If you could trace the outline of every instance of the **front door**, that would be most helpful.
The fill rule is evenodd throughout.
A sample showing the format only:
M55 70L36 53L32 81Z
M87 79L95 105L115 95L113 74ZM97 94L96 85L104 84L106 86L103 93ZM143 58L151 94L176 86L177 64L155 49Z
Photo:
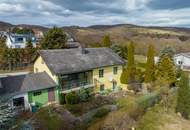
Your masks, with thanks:
M113 83L112 89L115 90L116 88L117 82L115 80Z
M55 95L54 88L49 88L48 91L48 101L51 102L55 101Z

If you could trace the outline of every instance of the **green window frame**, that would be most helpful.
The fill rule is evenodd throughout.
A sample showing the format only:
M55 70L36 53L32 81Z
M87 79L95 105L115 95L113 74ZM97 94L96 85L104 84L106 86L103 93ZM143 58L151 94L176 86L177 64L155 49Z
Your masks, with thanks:
M100 87L100 91L104 91L105 89L105 88L104 84L101 84Z
M104 69L100 69L99 72L99 78L105 77L104 76Z
M118 67L113 67L113 73L115 76L118 72Z
M42 92L41 91L37 91L33 93L33 96L38 96L42 94Z

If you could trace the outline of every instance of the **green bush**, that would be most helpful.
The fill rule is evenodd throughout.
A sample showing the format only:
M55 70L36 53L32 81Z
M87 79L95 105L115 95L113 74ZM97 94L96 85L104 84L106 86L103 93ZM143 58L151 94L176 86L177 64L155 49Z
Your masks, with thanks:
M79 98L78 94L74 93L69 93L67 94L66 94L65 98L66 104L75 104L79 103Z
M100 118L108 114L109 112L109 110L105 108L102 108L98 110L94 116L97 118Z
M127 70L125 69L124 68L120 78L120 82L123 84L127 84L128 83L127 78Z
M80 105L76 104L73 105L69 104L65 104L65 106L67 109L68 110L72 113L76 115L81 113L82 111L82 109Z
M138 120L140 116L141 118L147 110L149 108L155 105L160 99L159 92L153 92L155 93L151 93L144 96L139 97L136 101L131 108L129 108L128 112L130 117L134 119L134 120Z
M89 100L90 94L89 90L87 89L82 89L77 93L79 98L81 102L85 102Z
M107 95L111 93L113 91L111 89L107 89L99 93L102 95Z
M138 106L144 109L145 110L150 107L154 106L160 99L160 95L159 94L161 93L157 92L153 92L155 93L151 93L144 96L140 97L137 101Z
M144 80L144 76L143 78L144 74L141 69L137 69L136 72L135 78L137 82L142 83Z

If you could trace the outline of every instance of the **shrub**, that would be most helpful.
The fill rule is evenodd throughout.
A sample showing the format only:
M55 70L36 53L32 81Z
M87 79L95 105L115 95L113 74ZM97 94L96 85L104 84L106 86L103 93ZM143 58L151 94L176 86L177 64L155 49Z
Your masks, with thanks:
M190 90L189 79L189 75L187 74L182 74L182 76L179 83L178 94L177 98L177 102L176 111L181 113L182 115L185 119L189 119L190 117L190 101L189 103L190 99Z
M82 109L80 105L76 104L74 105L66 104L65 106L67 109L68 110L72 113L76 115L77 114L81 113L82 111Z
M111 93L113 91L111 89L107 89L100 94L105 95L107 95Z
M94 116L97 118L100 118L108 114L109 113L109 109L105 108L102 108L100 109L96 112Z
M137 82L142 83L144 80L144 76L143 78L144 73L140 70L142 69L137 69L136 72L135 78Z
M135 104L132 105L131 108L129 108L128 112L130 117L134 119L135 120L139 119L139 117L143 116L143 115L149 107L151 107L155 105L160 99L159 93L157 92L153 93L151 93L147 95L139 97L136 101Z
M63 104L61 105L65 104L65 99L64 94L61 93L59 96L60 102L60 104Z
M127 70L125 69L124 68L120 78L120 82L123 84L127 84L128 83L127 80Z
M139 106L140 107L141 107L145 110L150 107L154 106L154 104L158 102L160 99L159 93L160 94L159 92L153 92L155 93L151 93L141 97L137 100L137 102Z
M89 100L90 94L88 93L90 93L88 89L82 89L77 93L79 98L81 102L85 102Z
M75 104L79 103L79 98L77 94L75 93L68 93L68 95L67 93L65 97L66 103L67 104Z

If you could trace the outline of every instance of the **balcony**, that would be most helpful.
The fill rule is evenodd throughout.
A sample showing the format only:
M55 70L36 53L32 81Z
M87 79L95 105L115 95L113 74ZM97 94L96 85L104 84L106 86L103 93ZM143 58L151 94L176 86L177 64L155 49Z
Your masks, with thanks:
M82 88L87 88L94 87L92 77L92 72L90 71L86 72L78 73L67 75L65 75L61 76L61 89L62 93L67 93L69 92L78 90Z

